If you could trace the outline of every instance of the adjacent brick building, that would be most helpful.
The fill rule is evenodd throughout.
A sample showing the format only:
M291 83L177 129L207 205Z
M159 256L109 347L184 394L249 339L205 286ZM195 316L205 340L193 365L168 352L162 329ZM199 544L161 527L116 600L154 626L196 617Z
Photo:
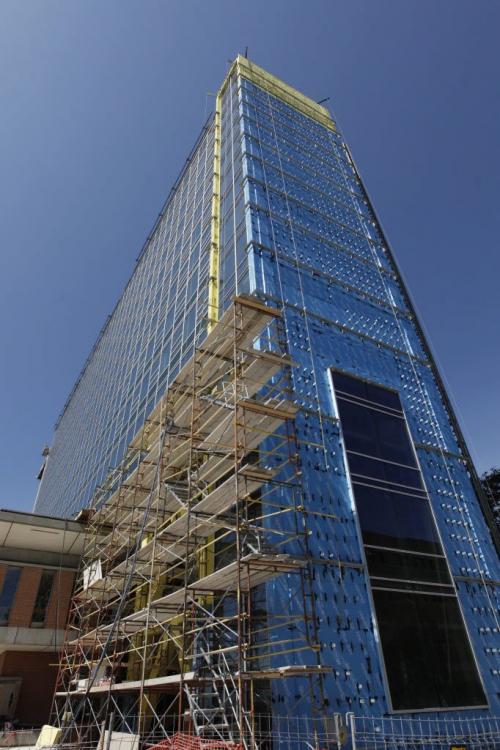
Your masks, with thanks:
M41 725L48 720L57 672L58 651L62 642L75 573L78 566L83 536L83 528L78 522L7 510L0 510L0 719L17 719L21 725Z

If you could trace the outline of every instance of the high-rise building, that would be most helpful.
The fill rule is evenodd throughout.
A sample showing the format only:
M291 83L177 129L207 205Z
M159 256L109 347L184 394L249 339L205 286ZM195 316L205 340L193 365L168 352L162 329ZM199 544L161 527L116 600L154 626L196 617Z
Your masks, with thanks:
M498 540L458 424L388 244L346 144L328 110L239 56L218 93L215 113L206 124L143 249L131 279L104 328L59 419L37 497L37 512L73 514L91 505L84 564L61 668L57 715L66 737L87 722L99 727L113 716L111 730L153 740L180 730L228 744L324 745L348 737L359 748L387 747L390 737L402 747L500 747L499 701Z

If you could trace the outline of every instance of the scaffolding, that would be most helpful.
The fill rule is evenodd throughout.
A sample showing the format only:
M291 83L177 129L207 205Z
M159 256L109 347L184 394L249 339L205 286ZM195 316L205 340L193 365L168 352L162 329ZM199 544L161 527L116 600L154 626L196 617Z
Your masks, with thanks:
M323 678L312 587L312 565L308 549L308 513L302 499L299 454L294 424L297 407L291 399L291 360L287 353L281 312L252 297L238 295L185 365L134 439L122 464L97 494L87 514L87 532L80 574L73 600L55 697L54 722L61 729L60 744L75 747L98 747L104 731L128 733L138 739L138 747L185 747L186 736L213 747L265 747L272 732L271 680L301 676L317 738L324 711ZM266 594L266 583L285 587L293 603L288 611L275 611Z

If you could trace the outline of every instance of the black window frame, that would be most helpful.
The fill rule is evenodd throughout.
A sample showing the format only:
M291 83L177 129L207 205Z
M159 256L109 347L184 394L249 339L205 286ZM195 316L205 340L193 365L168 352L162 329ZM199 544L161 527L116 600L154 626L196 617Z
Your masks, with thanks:
M489 707L488 698L439 530L426 487L409 426L398 391L331 367L329 372L335 410L341 429L345 464L360 538L373 614L379 636L378 647L384 674L387 698L391 713L431 712ZM422 675L422 684L414 685L413 700L407 699L406 705L402 705L397 685L398 681L394 666L394 644L387 639L387 620L382 615L381 604L377 614L377 602L384 601L384 597L412 601L416 611L440 612L456 611L455 626L449 628L444 613L441 622L437 619L434 629L424 620L419 626L427 639L434 638L431 648L457 648L454 639L458 639L463 659L467 664L467 670L462 670L460 664L455 665L455 677L463 679L461 691L453 684L448 685L448 694L442 686L438 689L432 682L437 705L426 705L419 694L427 682ZM391 461L379 455L361 452L353 448L343 424L342 406L338 401L368 409L379 409L404 420L405 429L413 460L400 466L419 470L422 489L408 488L401 492L401 486L391 481L351 474L349 455L358 455L370 460ZM388 489L409 497L413 496L416 502L426 503L434 527L437 551L425 552L365 542L356 496L356 484L369 486L374 490L384 491ZM430 567L423 581L411 575L407 578L395 577L393 573L383 575L384 571L369 571L368 562L369 550L387 551L387 557L408 554L408 558L434 558L441 561L441 572L433 581ZM422 644L429 645L429 641L421 637L414 640L422 645L420 656L414 652L415 665L426 658L427 650ZM457 701L450 704L450 696L468 694L472 702ZM367 395L374 394L381 397L378 402L370 403ZM424 601L438 604L435 609L424 607ZM385 399L391 406L384 405L384 390L393 395ZM337 389L335 379L338 374L343 387ZM358 412L356 430L363 421ZM407 641L406 646L408 651L412 642ZM374 451L383 449L375 444ZM401 671L409 666L401 664ZM439 663L437 651L435 662ZM400 622L404 623L404 612ZM427 663L430 672L432 665ZM384 630L386 643L384 649Z

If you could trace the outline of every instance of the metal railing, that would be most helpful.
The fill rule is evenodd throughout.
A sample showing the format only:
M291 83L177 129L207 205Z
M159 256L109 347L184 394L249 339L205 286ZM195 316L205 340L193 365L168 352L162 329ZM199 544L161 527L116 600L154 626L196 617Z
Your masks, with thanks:
M13 729L4 729L0 731L0 748L9 747L29 747L35 745L40 732L40 728L22 729L11 728Z
M170 731L144 733L139 737L129 728L135 725L134 717L126 717L131 722L128 727L116 728L111 736L104 726L95 733L83 731L84 736L94 735L92 740L79 741L76 736L54 746L58 750L106 750L111 747L115 750L213 750L236 750L239 746L262 750L456 750L500 750L500 717L468 718L464 716L451 718L413 717L361 717L349 712L345 715L336 713L327 719L298 716L260 715L251 721L252 729L230 742L224 742L220 736L206 734L202 737L197 736L189 719L171 716ZM36 744L36 730L18 730L14 742L3 744L0 734L0 747L16 747Z
M352 750L449 750L453 748L460 750L500 750L500 717L469 718L464 716L444 719L431 718L424 716L415 718L399 717L358 717L353 714L347 714L345 723L347 734Z

